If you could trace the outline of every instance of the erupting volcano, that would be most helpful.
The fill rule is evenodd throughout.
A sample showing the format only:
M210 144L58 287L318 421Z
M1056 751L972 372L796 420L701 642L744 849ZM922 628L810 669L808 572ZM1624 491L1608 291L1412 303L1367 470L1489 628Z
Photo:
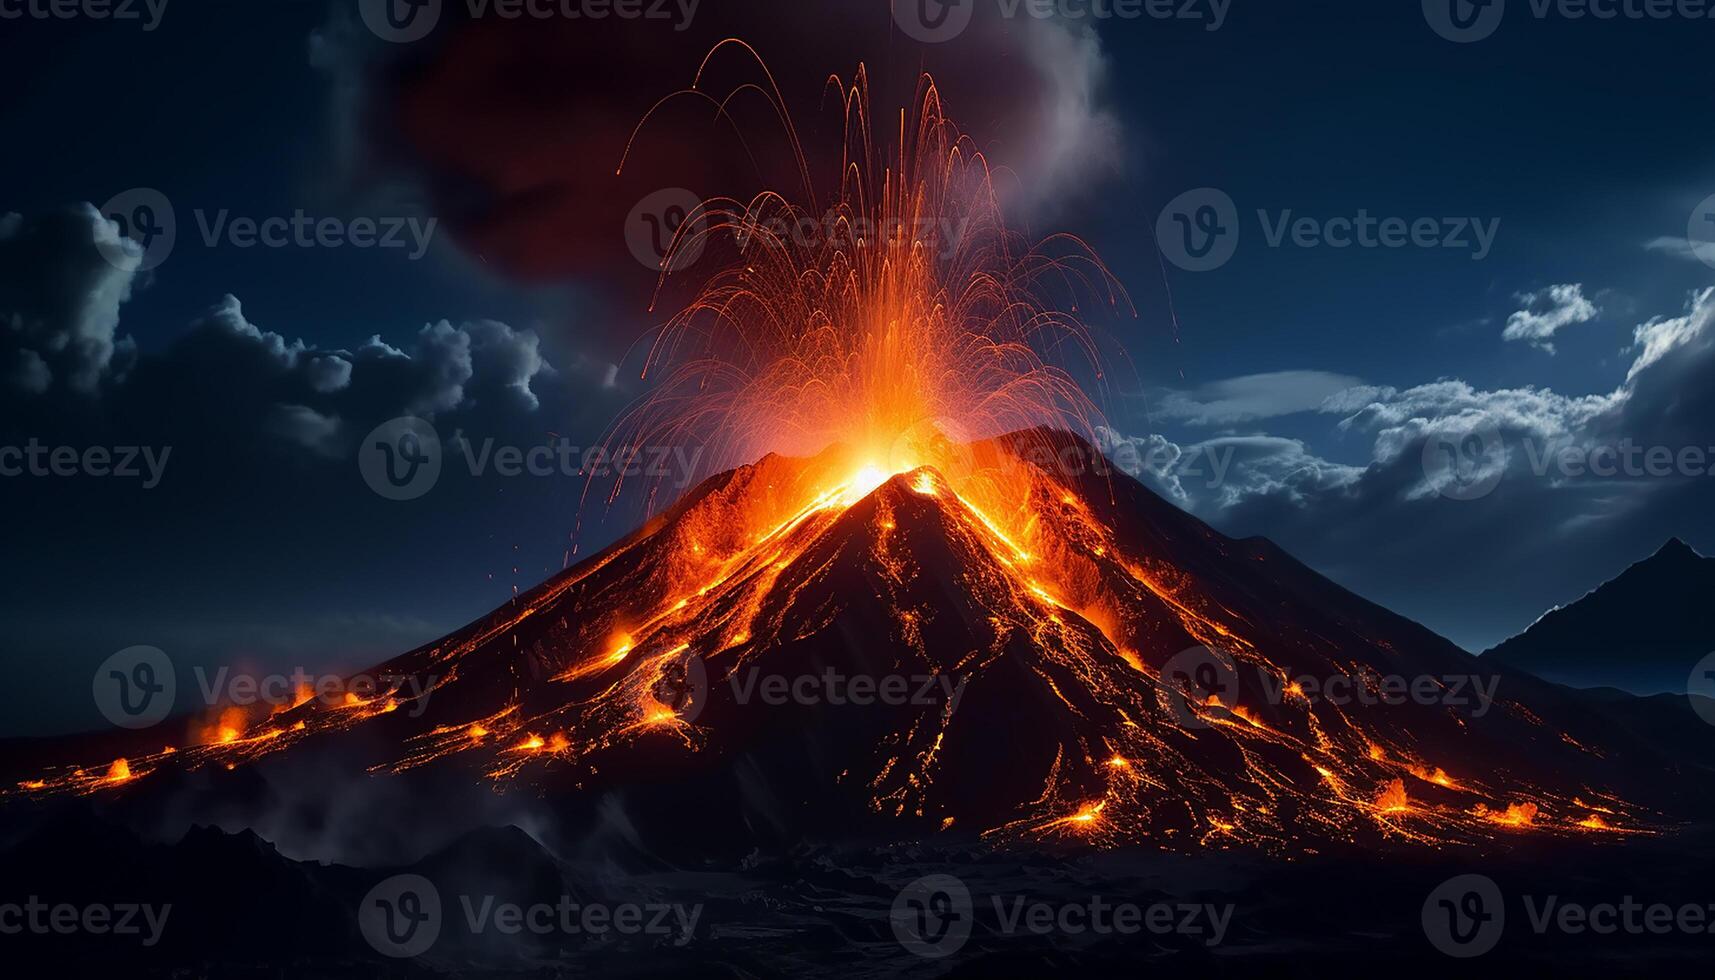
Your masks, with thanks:
M1481 842L1520 833L1587 834L1648 830L1649 817L1619 798L1628 760L1528 679L1512 677L1496 702L1450 696L1430 704L1382 700L1385 678L1436 678L1443 688L1487 673L1453 645L1330 584L1262 540L1230 541L1159 499L1073 437L1038 430L967 445L969 470L1010 491L1010 505L978 504L932 466L884 476L843 473L843 449L805 460L774 456L711 479L640 531L462 632L384 666L378 673L418 678L425 693L415 702L400 690L329 706L316 698L258 720L232 710L200 743L27 780L19 793L122 791L166 768L243 765L320 743L369 754L375 777L453 766L502 788L671 798L680 786L767 811L795 826L915 835L964 830L1007 841L1071 837L1105 844L1148 842L1181 849L1238 845L1289 853L1338 844ZM907 678L897 699L844 704L767 703L755 695L759 677L817 678ZM1301 689L1299 677L1347 677L1377 696L1340 704ZM1506 695L1537 691L1548 699L1530 708Z
M763 824L807 834L972 835L1003 842L1058 840L1299 853L1346 846L1486 844L1524 834L1650 833L1671 800L1638 784L1653 750L1576 710L1553 689L1522 675L1497 675L1448 642L1331 584L1265 541L1227 539L1110 467L1100 453L1102 357L1077 312L1085 304L1126 308L1124 292L1082 243L1062 236L1027 248L1007 226L982 153L946 121L934 86L924 83L917 112L900 114L891 158L876 153L863 73L841 93L847 132L833 204L821 205L802 155L805 205L777 193L710 202L686 219L662 265L661 298L685 277L690 253L732 253L652 339L645 375L655 386L612 430L616 453L651 445L706 444L718 470L627 537L455 635L380 667L414 685L330 705L312 697L263 717L233 709L187 745L118 752L23 777L12 794L127 793L168 771L242 767L317 747L362 759L376 780L452 771L506 790L621 800L638 825L675 823L696 806L700 833L741 835ZM769 679L840 678L896 697L759 699ZM645 800L679 810L650 816Z

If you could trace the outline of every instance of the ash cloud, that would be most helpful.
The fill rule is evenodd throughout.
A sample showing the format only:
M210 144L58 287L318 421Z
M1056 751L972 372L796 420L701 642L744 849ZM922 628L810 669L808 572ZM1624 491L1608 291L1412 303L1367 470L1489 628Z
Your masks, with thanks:
M401 182L418 185L458 242L490 272L530 281L582 279L629 305L646 298L657 277L626 249L622 229L632 207L653 191L680 186L702 197L748 198L767 186L800 200L801 181L776 115L757 92L740 93L721 117L708 99L677 99L659 108L641 131L622 175L614 174L635 128L663 96L689 85L705 55L722 39L738 37L754 47L777 82L807 153L819 207L837 190L843 122L838 93L826 84L833 73L849 82L861 62L867 69L877 147L898 143L899 108L912 105L922 72L934 76L951 116L988 154L1013 221L1046 220L1067 197L1086 192L1117 173L1123 147L1120 125L1102 104L1108 64L1098 35L1089 24L1028 17L1005 19L996 5L978 3L973 24L954 41L924 45L901 33L888 0L834 4L706 3L684 31L652 20L473 19L458 5L449 5L431 38L406 46L380 44L343 12L314 38L315 62L332 82L335 145L345 150L350 193L378 193ZM768 84L768 77L733 47L712 61L701 90L721 96L746 83Z
M93 392L105 378L123 368L134 346L117 336L120 307L129 300L142 258L141 249L126 239L90 205L83 206L29 218L17 213L0 213L0 373L0 386L35 395L57 388L85 394Z

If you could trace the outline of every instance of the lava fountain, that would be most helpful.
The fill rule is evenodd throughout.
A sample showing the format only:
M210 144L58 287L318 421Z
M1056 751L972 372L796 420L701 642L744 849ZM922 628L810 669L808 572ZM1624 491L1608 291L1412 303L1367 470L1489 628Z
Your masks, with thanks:
M668 98L706 98L721 112L741 94L762 94L784 124L803 180L798 202L772 189L747 200L711 198L679 226L663 262L656 300L698 263L684 258L719 252L732 258L701 280L693 298L653 334L642 374L654 387L614 425L608 440L621 455L645 445L703 445L713 473L775 453L810 458L837 446L824 485L806 488L807 496L855 500L893 475L931 465L969 499L986 498L995 481L978 478L963 447L978 438L1046 426L1093 437L1101 413L1085 386L1099 390L1105 380L1098 346L1079 316L1080 307L1095 302L1130 310L1125 291L1084 242L1066 234L1031 243L1006 226L993 175L982 151L950 121L932 79L921 78L913 108L899 111L891 150L878 148L864 68L848 84L833 76L826 83L843 110L844 128L836 190L824 200L816 191L783 98L757 58L766 85L743 85L717 100L701 87L711 61L728 48L756 54L740 41L727 41L709 53L689 89Z

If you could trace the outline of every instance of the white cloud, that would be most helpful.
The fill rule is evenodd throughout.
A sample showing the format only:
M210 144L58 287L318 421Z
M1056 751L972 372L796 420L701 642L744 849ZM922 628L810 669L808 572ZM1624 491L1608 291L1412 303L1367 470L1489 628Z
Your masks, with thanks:
M1686 260L1715 265L1715 242L1662 236L1645 243L1644 249Z
M1341 399L1329 401L1327 410L1346 415L1337 427L1343 431L1369 431L1376 434L1375 459L1393 459L1403 444L1434 429L1434 423L1447 422L1466 426L1477 423L1539 439L1552 439L1574 431L1616 406L1619 394L1567 397L1548 390L1531 387L1482 391L1459 379L1446 379L1403 390L1380 388L1352 392Z
M339 458L341 450L339 440L342 424L338 416L328 416L304 405L283 404L275 406L263 420L263 429L270 433L329 458Z
M1687 314L1676 318L1657 318L1635 328L1633 349L1639 352L1627 375L1627 383L1632 382L1638 374L1658 362L1670 352L1691 342L1709 330L1711 317L1715 315L1715 290L1705 290L1695 297Z
M1707 447L1715 438L1715 288L1694 295L1684 316L1653 319L1635 328L1634 359L1623 382L1611 392L1573 396L1542 388L1480 389L1461 379L1444 379L1403 389L1385 386L1348 386L1330 396L1317 407L1322 414L1339 416L1336 433L1366 438L1369 459L1362 465L1348 465L1320 457L1300 441L1267 435L1234 436L1181 446L1158 436L1107 436L1116 464L1131 472L1149 466L1145 481L1189 510L1211 517L1266 501L1270 507L1302 510L1307 520L1357 510L1383 521L1412 520L1401 504L1434 499L1436 487L1422 463L1423 447L1433 438L1463 436L1482 429L1499 437L1503 451L1496 463L1507 471L1505 496L1563 527L1625 515L1639 487L1596 486L1555 473L1543 479L1530 464L1559 448L1612 446L1627 438L1638 444ZM1239 400L1195 402L1212 417L1218 407L1239 418ZM1220 470L1215 482L1188 478L1189 468L1200 461L1204 470Z
M1509 315L1502 339L1509 341L1525 340L1533 346L1553 354L1555 350L1551 340L1558 332L1566 327L1595 319L1602 312L1584 296L1582 284L1561 284L1540 291L1519 294L1518 299L1526 307Z
M1295 370L1248 375L1204 384L1190 391L1171 390L1164 393L1154 412L1163 418L1180 420L1192 425L1228 425L1318 410L1330 399L1363 384L1360 378L1314 370Z

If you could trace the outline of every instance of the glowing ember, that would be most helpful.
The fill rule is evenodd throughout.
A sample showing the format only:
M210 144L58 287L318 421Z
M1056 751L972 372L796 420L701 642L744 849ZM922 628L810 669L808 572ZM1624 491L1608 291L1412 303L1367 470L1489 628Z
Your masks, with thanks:
M1403 780L1396 779L1384 787L1376 802L1376 806L1382 813L1395 814L1408 812L1411 808Z
M1491 822L1511 827L1528 827L1534 823L1539 811L1536 804L1527 802L1510 804L1505 811L1499 812L1490 811L1485 807L1479 806L1477 813Z

